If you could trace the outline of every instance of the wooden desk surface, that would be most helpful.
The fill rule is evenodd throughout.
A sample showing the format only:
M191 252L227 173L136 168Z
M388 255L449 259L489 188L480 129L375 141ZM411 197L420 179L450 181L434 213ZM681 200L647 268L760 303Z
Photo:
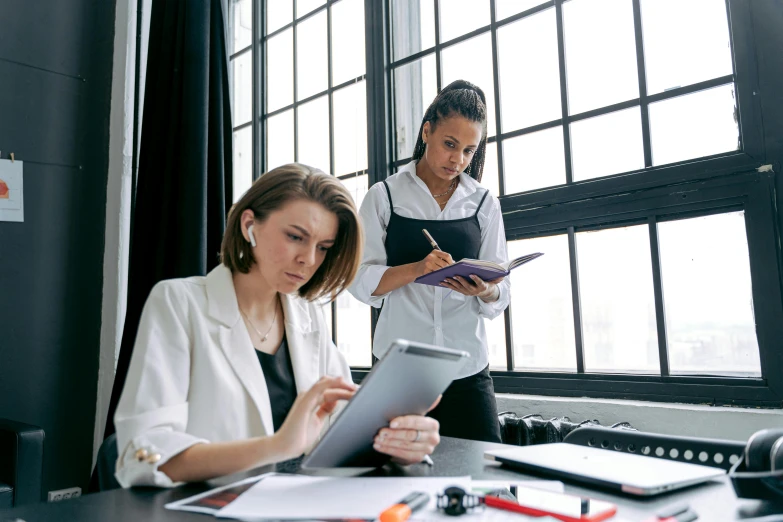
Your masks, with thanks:
M118 489L51 504L45 503L17 508L0 512L0 521L19 519L29 522L46 520L91 521L99 520L124 521L199 521L211 520L204 515L166 510L162 505L186 497L216 486L229 483L242 477L234 476L212 481L208 484L193 484L170 490L151 488ZM680 502L687 502L699 515L699 521L712 522L735 521L750 517L774 514L783 512L783 506L758 501L737 499L727 478L704 485L648 499L637 499L565 483L568 493L606 500L618 505L618 515L611 520L615 522L637 522L645 519L663 507ZM377 471L373 475L394 476L449 476L470 475L475 479L540 478L521 474L483 459L484 450L505 446L498 444L483 443L445 437L433 456L435 466L420 464L404 468L390 466ZM270 468L261 468L245 476L273 470Z

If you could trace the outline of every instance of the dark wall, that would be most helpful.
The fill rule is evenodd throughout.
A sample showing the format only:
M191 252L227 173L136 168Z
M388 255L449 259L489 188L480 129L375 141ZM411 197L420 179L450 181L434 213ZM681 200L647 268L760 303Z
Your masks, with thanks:
M43 491L80 485L86 491L91 466L98 369L108 157L109 121L115 10L115 0L1 0L0 11L0 148L4 159L13 151L17 160L24 160L24 223L0 222L0 416L41 426L46 432Z

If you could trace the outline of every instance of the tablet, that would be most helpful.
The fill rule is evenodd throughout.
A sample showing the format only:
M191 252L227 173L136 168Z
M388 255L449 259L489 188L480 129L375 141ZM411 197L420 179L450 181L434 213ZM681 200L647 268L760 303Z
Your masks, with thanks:
M302 461L301 468L368 467L378 467L386 463L390 457L374 450L372 446L375 435L395 417L414 414L423 415L451 383L469 356L467 352L454 350L405 340L395 340L384 356L374 367L364 380L362 385L315 447Z

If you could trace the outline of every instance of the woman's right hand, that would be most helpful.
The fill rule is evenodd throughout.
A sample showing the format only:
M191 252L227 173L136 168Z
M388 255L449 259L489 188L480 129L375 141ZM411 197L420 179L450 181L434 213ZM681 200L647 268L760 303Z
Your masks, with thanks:
M340 377L323 377L306 392L298 396L281 427L274 435L278 440L280 456L283 460L298 457L314 444L321 432L326 418L334 411L339 401L351 399L358 388L355 384L346 382Z
M416 267L417 277L420 277L431 272L448 266L455 263L449 253L434 249L424 259L416 263Z

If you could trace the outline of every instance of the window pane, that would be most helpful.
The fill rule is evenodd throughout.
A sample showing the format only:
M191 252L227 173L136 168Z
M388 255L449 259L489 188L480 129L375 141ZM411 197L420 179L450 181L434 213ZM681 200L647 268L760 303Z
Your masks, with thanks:
M346 291L337 298L337 332L338 348L345 356L350 366L371 366L371 317L370 306L362 303L357 300ZM341 181L351 193L358 209L368 189L368 175L363 175L347 179Z
M391 0L393 58L395 61L429 48L435 46L435 33L434 2L427 0L421 0L414 2L407 0Z
M446 0L440 2L439 6L440 20L440 42L446 42L467 33L471 31L490 24L490 4L489 0Z
M642 0L641 7L647 87L650 95L670 89L687 85L733 73L729 32L727 20L725 0ZM698 28L698 37L694 37L694 28Z
M739 132L735 116L734 84L726 85L650 104L649 109L651 142L653 165L659 165L731 151L739 150Z
M325 91L328 87L328 57L327 34L327 14L324 10L309 18L297 26L297 99L301 100L320 92Z
M442 77L443 87L458 79L467 80L482 89L486 96L488 115L488 136L496 135L495 128L494 86L492 62L491 41L489 32L444 49L442 53Z
M421 59L398 68L394 70L395 121L396 157L399 159L411 157L421 124L424 113L437 94L436 66L435 55L431 54Z
M267 40L267 112L271 112L293 103L293 29L287 29L278 35Z
M576 114L638 97L638 77L636 59L634 26L631 0L571 0L563 4L564 29L569 108L570 114Z
M294 146L294 116L292 109L267 119L267 171L282 165L290 163L295 161Z
M498 62L503 132L506 132L562 118L556 22L556 10L551 8L542 12L507 25L498 30Z
M497 197L500 195L499 190L498 158L497 149L497 143L487 143L486 148L485 161L481 183L483 186L489 190L491 194Z
M544 252L543 257L515 270L511 276L511 311L514 345L515 369L527 370L534 369L547 369L565 371L576 371L576 357L568 240L566 234L508 242L509 257L513 258L534 252Z
M335 175L342 175L367 169L367 128L366 105L366 81L360 81L333 93L334 133L334 151Z
M644 157L640 111L639 106L576 122L571 125L572 172L573 180L577 181L640 169L644 168Z
M229 34L233 36L228 43L233 46L229 50L229 54L233 54L250 45L252 41L252 0L231 0L230 11L231 9L230 22L231 26Z
M496 20L500 21L515 14L519 13L532 8L538 5L545 3L548 0L495 0L496 12Z
M365 59L364 0L342 0L332 6L332 85L337 85L351 79L364 75L366 67Z
M301 17L312 11L317 8L324 4L326 0L296 0L296 14L297 18Z
M266 12L267 34L271 33L280 28L292 22L293 18L293 0L265 0Z
M648 227L643 225L601 231L577 233L577 254L583 333L583 342L586 372L631 372L660 373L655 309Z
M505 371L507 370L506 343L505 326L505 320L504 313L491 320L484 319L487 336L489 361L490 369Z
M507 195L566 183L566 174L562 125L552 128L504 140L504 177Z
M298 162L317 168L325 172L330 172L329 131L329 117L328 96L324 95L312 101L299 106L297 110L298 126L297 125Z
M760 377L759 345L756 337L747 239L743 211L717 215L660 223L658 227L670 366L672 373L709 374L728 374Z
M231 60L232 72L232 94L233 108L232 112L233 120L233 126L238 126L252 120L252 52L248 51L237 57Z
M252 154L252 127L248 126L238 131L233 133L234 144L233 149L233 202L237 202L252 184L252 167L253 163Z

